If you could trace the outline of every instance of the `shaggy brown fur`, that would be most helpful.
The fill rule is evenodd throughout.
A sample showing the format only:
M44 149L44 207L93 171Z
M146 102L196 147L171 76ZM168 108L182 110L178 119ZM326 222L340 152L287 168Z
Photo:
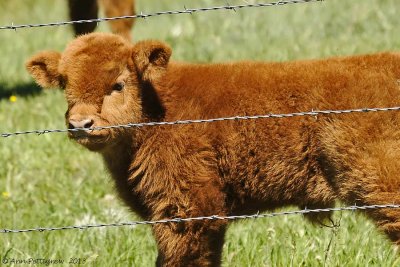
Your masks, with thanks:
M98 4L100 3L104 8L105 15L108 17L112 17L134 15L135 13L135 0L68 0L69 12L71 20L79 20L96 19L98 14ZM131 36L130 31L133 25L134 19L124 19L122 20L113 20L109 21L112 31L121 35L127 39L127 40L131 40ZM75 35L80 35L92 32L95 30L97 23L80 23L78 24L73 24Z
M246 214L287 205L312 208L333 207L335 199L348 204L368 205L373 204L400 203L400 112L383 112L377 113L222 122L203 124L71 132L68 136L89 149L100 153L113 177L120 196L132 209L146 219L155 220L178 217ZM131 45L120 37L109 34L89 34L72 41L63 53L53 52L41 52L28 60L27 69L42 87L64 86L68 105L66 121L70 128L124 124L131 122L168 121L183 119L205 119L223 116L247 115L333 109L398 106L400 102L400 55L392 53L281 63L247 62L216 64L169 63L171 49L159 41L144 41ZM188 223L155 225L153 229L160 252L156 263L160 266L219 266L227 221L196 221ZM378 209L367 213L394 243L400 244L400 210Z

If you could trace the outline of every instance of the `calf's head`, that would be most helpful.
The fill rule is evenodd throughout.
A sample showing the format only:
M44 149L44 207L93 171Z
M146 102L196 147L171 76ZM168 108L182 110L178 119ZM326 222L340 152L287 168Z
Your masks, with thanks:
M128 133L131 137L133 129L116 128L97 130L83 129L113 125L126 124L133 122L140 122L146 120L146 94L154 95L154 92L148 92L166 70L171 53L170 48L164 44L157 41L143 41L133 45L117 35L100 33L92 33L73 40L62 53L51 51L40 52L28 60L26 64L27 69L39 85L45 88L59 87L64 89L68 105L68 109L65 115L68 128L78 130L69 132L69 137L91 150L101 151L114 144L124 140Z

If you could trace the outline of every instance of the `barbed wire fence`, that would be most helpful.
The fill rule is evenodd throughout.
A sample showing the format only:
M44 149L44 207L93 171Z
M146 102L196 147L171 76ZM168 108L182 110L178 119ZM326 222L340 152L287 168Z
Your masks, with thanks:
M381 204L383 205L352 206L317 209L305 209L301 210L277 212L261 214L224 216L217 215L186 218L176 218L152 221L137 221L102 224L77 225L56 227L40 227L25 229L0 229L1 234L36 232L67 230L82 230L95 228L116 227L173 223L181 223L205 220L229 220L270 218L280 216L301 215L339 211L366 211L376 209L399 209L400 205L394 204ZM326 115L334 115L354 113L384 112L393 111L400 111L400 107L394 107L368 108L363 108L340 110L325 110L300 112L280 114L270 114L246 116L223 117L210 119L194 119L163 122L131 123L124 125L114 125L101 127L66 129L49 129L24 131L5 133L1 133L0 137L7 137L31 134L63 133L73 131L89 130L93 131L107 129L175 125L183 125L201 123L208 123L224 121L232 121L262 119L274 119ZM198 8L186 8L185 5L183 10L175 10L155 12L146 14L141 11L139 15L127 16L109 17L85 20L67 21L34 24L30 24L10 25L0 26L0 30L16 30L26 28L51 27L94 22L98 23L106 21L137 18L144 19L165 15L170 15L191 14L203 12L222 10L235 11L246 8L257 8L310 3L326 1L324 0L289 0L285 1L278 1L266 3L260 3L237 5L231 5L228 3L222 6L218 6Z
M138 18L145 19L165 15L171 15L192 14L201 12L205 12L221 10L226 10L235 11L240 9L251 8L258 8L280 6L292 4L303 4L307 3L322 2L326 0L286 0L284 1L279 1L264 3L245 4L237 5L230 5L229 3L225 4L227 5L198 8L191 8L187 9L185 5L183 10L178 10L162 11L151 13L146 14L142 12L137 15L133 15L110 17L101 18L84 20L66 21L54 22L49 23L29 24L25 24L15 25L12 22L11 25L0 26L0 30L15 30L23 28L49 27L62 26L74 24L91 23L95 22L97 23L106 21L126 19L131 19Z
M222 117L210 119L200 119L169 121L138 123L130 123L122 125L113 125L100 127L65 129L51 129L37 130L23 131L8 133L1 133L0 136L5 137L15 136L31 134L36 134L40 135L50 133L59 133L83 131L95 131L107 129L126 128L135 128L150 126L182 125L204 123L208 123L226 121L255 120L253 119L274 119L310 116L315 117L319 115L334 115L356 113L381 112L388 111L400 111L400 106L395 107L371 108L348 109L344 110L327 110L311 111L290 113L276 114L253 115L249 116L244 116Z
M17 233L36 232L53 231L78 229L83 230L93 228L116 227L128 226L147 225L174 223L181 223L205 220L230 220L228 221L243 219L250 219L269 218L281 216L296 215L300 215L338 211L353 211L360 210L365 211L375 209L395 209L400 208L400 205L394 204L386 204L382 205L373 205L357 206L357 205L342 207L315 209L305 209L301 210L277 212L261 214L257 213L252 215L243 215L223 216L217 215L196 217L167 219L151 221L138 221L103 224L96 224L80 225L57 227L42 227L26 229L0 229L0 233L6 234L7 233Z

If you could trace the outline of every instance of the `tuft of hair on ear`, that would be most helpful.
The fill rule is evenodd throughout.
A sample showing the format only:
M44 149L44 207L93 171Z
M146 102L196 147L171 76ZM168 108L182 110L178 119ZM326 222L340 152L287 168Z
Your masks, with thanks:
M61 87L61 76L58 71L58 67L61 56L60 52L52 51L43 51L33 56L27 61L25 65L27 70L31 75L34 79L41 87L46 88Z
M167 67L172 52L171 48L167 45L159 41L149 40L147 41L141 41L134 45L132 53L132 58L137 70L143 81L151 82L158 79L165 71Z

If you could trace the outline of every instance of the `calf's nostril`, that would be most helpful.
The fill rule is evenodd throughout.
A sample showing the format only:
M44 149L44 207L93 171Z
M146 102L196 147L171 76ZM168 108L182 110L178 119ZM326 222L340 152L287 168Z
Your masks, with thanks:
M85 119L83 120L70 120L68 126L69 129L82 128L90 128L94 123L95 122L91 119Z
M85 121L83 128L90 128L93 124L93 120L88 119L87 121L86 119L86 123Z

